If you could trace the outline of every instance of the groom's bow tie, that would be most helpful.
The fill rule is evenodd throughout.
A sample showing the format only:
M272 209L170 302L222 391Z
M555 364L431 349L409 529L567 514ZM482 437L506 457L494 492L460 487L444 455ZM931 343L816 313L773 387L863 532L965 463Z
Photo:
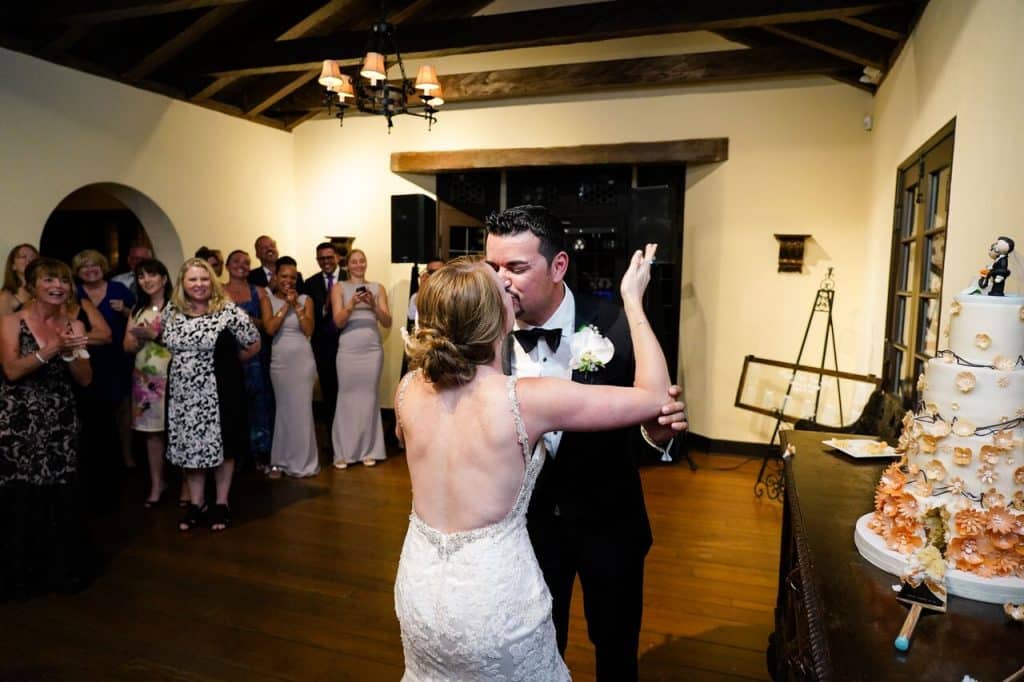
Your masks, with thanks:
M560 344L562 335L561 329L549 329L534 327L534 328L523 330L517 330L513 332L516 339L522 347L527 353L531 352L537 345L539 339L543 338L552 352L556 352Z

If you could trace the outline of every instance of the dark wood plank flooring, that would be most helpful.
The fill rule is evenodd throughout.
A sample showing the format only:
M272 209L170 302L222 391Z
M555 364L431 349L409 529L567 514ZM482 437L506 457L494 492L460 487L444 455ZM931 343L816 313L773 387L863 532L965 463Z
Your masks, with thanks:
M180 511L170 503L149 511L140 508L144 489L141 475L125 481L120 509L96 520L96 541L105 561L102 575L81 594L41 596L26 602L0 605L0 680L399 680L403 658L391 592L410 505L409 480L403 457L395 456L376 468L325 469L316 479L270 481L252 474L241 477L234 492L236 524L222 535L201 529L185 534L175 530ZM752 486L759 462L698 454L696 474L682 465L644 467L642 473L655 541L647 561L640 667L643 680L767 680L764 652L772 626L782 505L753 498ZM593 659L579 598L575 599L567 660L575 680L593 680Z

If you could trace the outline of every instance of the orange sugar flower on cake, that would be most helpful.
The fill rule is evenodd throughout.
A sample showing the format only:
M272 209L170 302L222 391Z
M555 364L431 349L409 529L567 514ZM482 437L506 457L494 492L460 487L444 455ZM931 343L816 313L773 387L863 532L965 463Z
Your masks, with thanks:
M938 439L932 435L922 434L919 439L919 443L921 452L927 454L935 453Z
M898 526L894 526L889 533L885 536L885 540L888 547L893 550L908 555L923 545L924 539L913 529Z
M954 477L950 479L949 484L950 492L954 495L958 495L962 494L965 488L965 482L962 478L958 477Z
M1001 450L994 445L986 444L987 445L982 445L979 451L979 457L984 463L992 465L998 464Z
M932 495L933 491L933 484L928 480L924 478L917 478L913 485L913 492L921 497L928 497Z
M996 483L999 479L999 474L993 466L988 464L983 464L977 468L977 474L979 481L986 485L991 485Z
M988 510L999 509L1004 509L1006 506L1006 500L1005 496L994 488L991 488L983 494L983 507Z
M931 426L931 435L938 439L946 438L951 432L951 425L946 420L938 420Z
M988 513L987 529L994 534L1014 534L1015 516L1010 512L1004 508L991 509Z
M989 533L989 539L995 547L1001 550L1011 550L1016 547L1020 540L1020 536L1014 533L1005 533L1001 534L993 533Z
M975 434L976 428L975 424L967 420L957 420L952 429L954 434L963 437L973 436Z
M947 470L940 460L934 459L926 463L923 467L923 471L929 480L940 482L946 478Z
M971 447L963 447L955 446L953 452L953 463L959 466L967 466L972 462L973 454Z
M968 393L974 389L976 385L976 376L971 372L964 371L957 374L955 378L955 385L958 390L964 393Z
M1012 429L1006 429L993 434L993 445L1000 450L1012 450L1016 443Z
M1010 505L1013 509L1024 512L1024 491L1016 491L1010 503ZM1024 535L1024 526L1023 524L1018 532ZM1024 519L1024 517L1019 517L1019 520Z
M902 489L906 481L904 474L895 466L891 465L884 470L880 479L880 489L890 493L898 492Z
M898 517L905 521L916 520L919 515L919 507L916 499L909 495L902 495L898 503Z
M878 534L883 536L891 530L893 524L891 520L883 514L876 511L872 515L867 524L868 528Z
M997 551L983 563L991 570L993 575L1003 577L1008 577L1017 574L1021 568L1021 557L1014 552L1008 551Z
M950 541L947 551L947 559L953 561L958 569L977 573L976 568L984 562L984 557L991 548L987 540L973 536L957 537Z
M959 535L964 536L976 535L982 532L986 528L987 524L986 516L984 512L973 509L965 509L956 513L954 517L954 525Z

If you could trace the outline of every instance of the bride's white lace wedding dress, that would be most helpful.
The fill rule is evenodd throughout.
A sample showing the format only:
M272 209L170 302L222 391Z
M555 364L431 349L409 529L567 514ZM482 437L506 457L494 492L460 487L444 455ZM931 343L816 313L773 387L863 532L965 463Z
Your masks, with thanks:
M514 505L502 521L477 529L445 534L429 526L413 511L401 555L395 587L396 611L400 622L405 660L403 681L450 680L518 680L534 682L569 680L569 673L557 649L551 614L551 598L528 537L525 517L535 482L544 462L544 451L540 447L531 454L518 403L515 377L510 377L507 386L512 415L525 462L524 478ZM403 382L397 402L399 407L411 374Z

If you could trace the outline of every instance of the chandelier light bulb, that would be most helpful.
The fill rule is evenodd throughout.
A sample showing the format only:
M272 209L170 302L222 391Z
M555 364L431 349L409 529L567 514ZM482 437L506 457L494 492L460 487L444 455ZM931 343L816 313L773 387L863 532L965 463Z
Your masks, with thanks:
M340 77L340 83L335 89L341 102L344 103L346 98L354 98L355 94L351 77L346 74L342 74Z
M444 104L443 91L439 84L435 89L425 94L423 100L431 107L435 109L440 107Z
M328 59L323 61L322 70L318 82L323 86L329 90L334 90L341 85L342 81L339 65L337 61Z
M415 83L415 88L421 90L425 93L429 93L440 88L440 85L435 68L431 65L421 65L418 70Z
M362 68L360 74L361 76L370 80L372 85L376 85L376 82L386 79L386 73L384 65L384 55L377 52L368 52L365 56Z

